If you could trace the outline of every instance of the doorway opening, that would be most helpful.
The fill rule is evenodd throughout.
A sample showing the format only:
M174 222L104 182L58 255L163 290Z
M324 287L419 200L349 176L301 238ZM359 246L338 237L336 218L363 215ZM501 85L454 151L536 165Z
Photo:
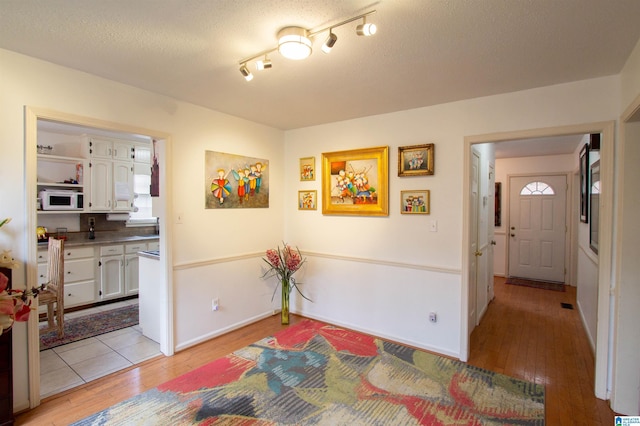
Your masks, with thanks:
M529 140L554 136L581 135L596 133L602 134L600 152L601 182L600 207L599 226L600 232L599 251L596 257L597 265L597 282L598 296L593 309L597 319L594 343L596 355L595 376L595 395L602 400L607 398L608 369L610 364L609 355L609 326L612 319L609 292L612 268L611 259L613 244L613 159L614 121L588 124L483 135L465 137L465 159L464 194L470 194L472 182L471 175L471 157L476 145L505 143L516 140ZM463 268L467 271L463 272L462 313L461 354L468 357L470 330L468 326L467 316L470 311L471 289L468 280L472 263L472 253L465 249L463 253ZM464 196L463 201L463 212L465 219L463 234L463 246L469 248L472 240L471 231L473 227L470 223L472 209L470 196Z
M26 108L26 185L29 198L28 229L34 229L44 223L55 230L54 236L66 236L65 261L77 262L67 268L69 273L78 269L77 282L65 282L65 298L70 307L68 318L79 317L90 308L112 316L116 311L108 308L127 309L138 306L137 300L138 252L149 249L148 243L155 242L153 247L161 256L160 267L163 285L157 286L160 293L171 295L171 277L167 272L168 258L166 237L169 228L167 221L147 223L139 217L128 221L131 210L149 207L136 202L144 198L144 190L134 189L133 174L149 174L145 169L151 170L149 157L144 165L134 148L150 155L152 139L159 142L158 157L160 170L167 171L167 164L163 154L170 142L169 135L144 129L46 110ZM165 332L151 350L146 341L145 355L131 345L133 339L141 342L140 336L131 335L128 343L122 344L124 337L112 336L111 346L93 337L73 343L71 347L58 346L42 356L38 320L33 320L28 323L29 387L30 409L39 406L41 398L74 386L49 383L41 386L40 377L57 367L68 367L67 373L74 373L76 385L115 371L118 361L126 368L151 356L173 355L171 297L167 297L167 306L160 307L165 314L161 320ZM88 152L83 152L90 144L78 143L87 135L97 135L115 143L125 139L129 141L126 160L114 157L108 197L112 197L114 208L106 212L90 209L91 196L100 192L89 189L89 179ZM80 193L87 192L86 204L72 212L45 211L36 201L43 186L56 188L61 184L78 186L64 189ZM38 259L38 240L28 237L28 256L27 281L37 282L40 278ZM96 245L100 225L104 225L103 232L117 235L115 244L120 251L113 253L102 252L102 245L109 241L110 237ZM77 172L73 178L58 184L58 175L48 179L41 172L41 162L49 175L71 164ZM160 176L160 198L157 205L158 217L166 217L168 199L166 179ZM52 147L47 154L37 152L36 147L46 132ZM112 268L99 269L112 257L117 258L117 273L113 276L106 272ZM124 184L113 177L117 170L126 170L130 182ZM104 346L100 349L83 346L93 338ZM100 360L98 355L104 355L105 346L113 353ZM134 328L124 328L118 335L131 333ZM126 228L129 235L119 235L118 231ZM123 345L129 346L127 357L123 353ZM102 371L91 370L91 362ZM116 168L125 162L131 166ZM75 353L68 352L81 346ZM91 180L99 181L92 174ZM104 368L111 363L111 370ZM143 230L146 235L138 236Z

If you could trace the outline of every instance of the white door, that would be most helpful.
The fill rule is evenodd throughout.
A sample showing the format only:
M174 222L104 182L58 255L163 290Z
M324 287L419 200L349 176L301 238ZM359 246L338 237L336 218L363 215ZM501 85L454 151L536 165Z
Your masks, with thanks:
M566 201L567 183L565 175L510 177L509 249L509 276L538 280L560 282L565 282Z
M477 275L478 271L477 262L479 254L478 247L478 214L479 174L480 160L477 152L473 150L472 154L470 176L470 223L470 254L469 258L471 263L469 269L469 291L468 295L469 299L468 320L468 333L470 336L477 323Z

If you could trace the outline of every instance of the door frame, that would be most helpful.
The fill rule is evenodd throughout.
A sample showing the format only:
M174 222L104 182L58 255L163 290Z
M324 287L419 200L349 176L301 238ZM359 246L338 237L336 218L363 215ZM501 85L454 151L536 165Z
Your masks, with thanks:
M463 361L468 360L470 348L468 332L467 318L469 306L468 293L469 288L468 277L470 261L469 257L470 227L469 203L470 179L470 158L472 145L486 143L498 143L518 139L526 139L581 134L602 133L601 152L601 176L602 194L601 203L603 207L600 218L599 229L603 231L600 235L598 279L598 294L597 315L599 319L597 325L595 367L595 396L601 399L608 399L609 368L614 360L610 356L610 328L615 314L610 307L610 291L612 284L612 261L614 229L613 225L614 175L614 142L615 120L591 123L476 135L465 136L463 150L464 157L463 186L463 233L461 311L460 356Z
M165 217L172 217L171 163L171 135L163 132L61 112L43 108L25 106L25 179L26 205L25 205L27 229L25 233L27 252L26 282L37 282L37 240L34 235L37 224L37 211L36 207L37 189L37 146L38 120L54 121L66 124L125 133L145 135L164 141L164 155L159 159L162 172L160 176L160 213ZM160 349L165 355L170 356L174 354L173 323L173 282L171 250L172 226L171 221L160 220L160 262L165 280L165 287L167 294L167 304L161 308L165 314L166 326L161 328L165 333L161 336ZM27 325L28 372L29 390L29 405L32 410L40 404L40 369L39 330L37 316L31 315Z
M573 222L571 216L572 208L572 198L573 189L571 179L573 175L569 172L565 173L557 172L549 172L547 173L539 173L511 174L507 175L507 182L503 198L505 205L509 207L504 209L505 213L504 219L506 219L505 223L510 227L511 223L511 178L526 177L563 176L565 177L567 188L565 194L565 223L566 229L564 241L564 262L565 266L564 283L569 285L570 281L570 270L573 257L570 244L570 231ZM506 258L505 277L509 276L511 258L511 237L509 239L510 229L507 229L505 241L505 254Z

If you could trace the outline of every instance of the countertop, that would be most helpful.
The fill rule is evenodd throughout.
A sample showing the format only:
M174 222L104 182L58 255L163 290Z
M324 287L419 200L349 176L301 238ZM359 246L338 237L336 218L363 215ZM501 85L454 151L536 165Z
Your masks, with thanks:
M119 235L116 233L111 233L100 235L100 233L96 233L96 239L80 238L70 238L66 240L64 246L68 247L94 245L112 244L132 242L158 240L160 235L153 234L136 236L128 235ZM46 248L49 242L45 241L43 242L38 242L38 248Z
M148 251L142 251L138 252L139 257L142 257L155 260L159 260L160 257L159 250L150 250Z

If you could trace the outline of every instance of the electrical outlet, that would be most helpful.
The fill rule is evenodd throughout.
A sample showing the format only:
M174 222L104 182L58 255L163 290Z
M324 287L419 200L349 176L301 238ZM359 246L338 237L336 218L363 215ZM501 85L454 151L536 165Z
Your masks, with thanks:
M219 309L219 300L218 298L214 298L213 300L212 298L212 311L218 311Z
M95 225L95 217L89 217L88 220L89 227L94 227Z

